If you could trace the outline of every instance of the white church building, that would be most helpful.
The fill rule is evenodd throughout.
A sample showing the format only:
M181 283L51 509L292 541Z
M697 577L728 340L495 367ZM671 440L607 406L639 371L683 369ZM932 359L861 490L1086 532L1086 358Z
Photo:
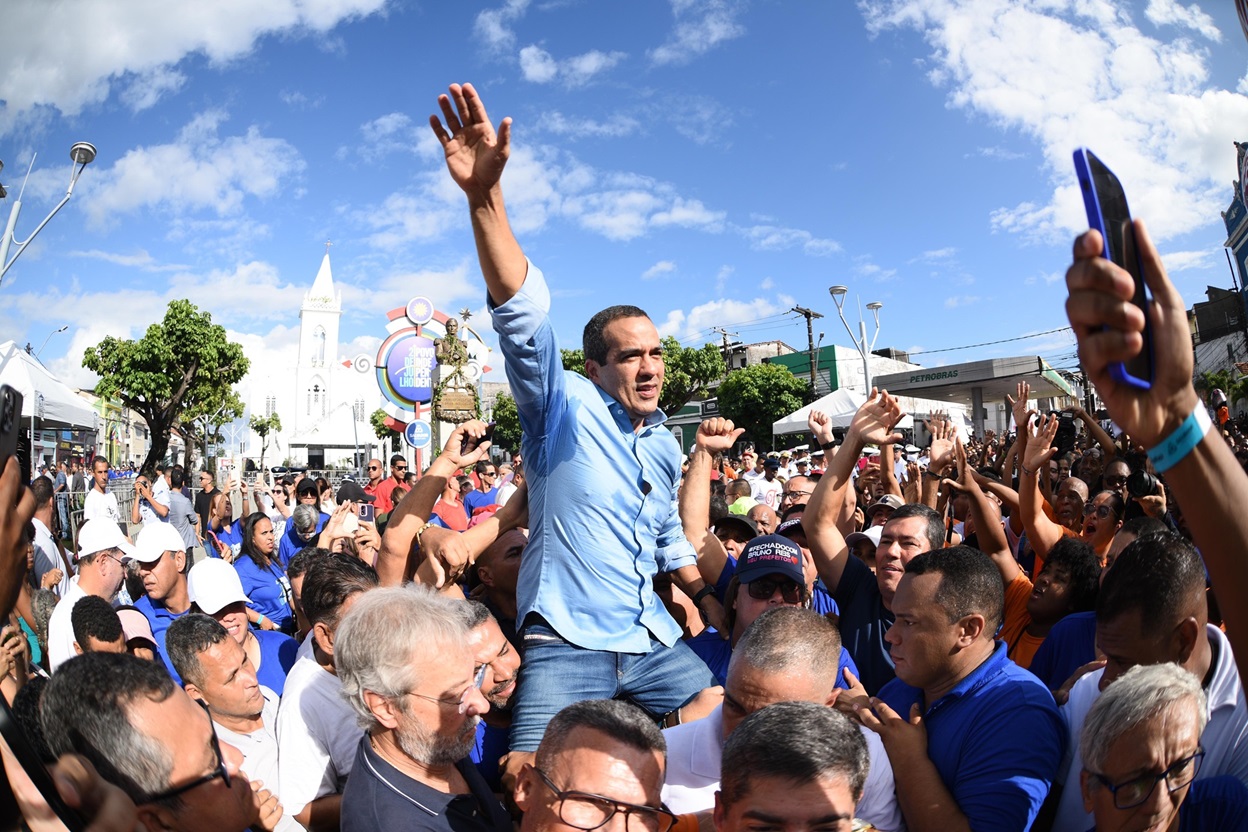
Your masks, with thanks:
M279 414L283 430L269 435L264 460L265 468L281 464L286 460L315 469L344 466L359 467L376 452L379 444L368 418L382 403L371 361L339 356L339 325L342 312L341 293L334 286L329 254L327 249L315 279L301 306L298 355L295 367L252 364L247 390L242 394L249 411L244 418ZM259 463L262 439L248 429L244 456ZM358 448L361 459L353 456Z

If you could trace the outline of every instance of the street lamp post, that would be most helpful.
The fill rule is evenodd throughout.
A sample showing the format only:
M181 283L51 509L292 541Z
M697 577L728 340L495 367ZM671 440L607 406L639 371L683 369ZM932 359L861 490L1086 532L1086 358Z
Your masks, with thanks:
M861 357L863 362L864 382L864 393L869 396L872 384L871 374L869 364L869 357L880 332L879 310L884 306L879 302L872 302L867 304L867 309L872 311L875 324L875 332L871 339L868 343L865 323L860 314L859 327L859 336L855 336L846 319L843 312L843 307L848 288L842 285L835 285L829 288L829 292L836 304L840 319Z
M35 354L35 358L38 359L42 351L46 346L52 336L66 331L69 327L69 325L63 325L63 326L49 333L45 340L39 349Z
M19 242L15 240L15 227L20 213L22 196L26 181L13 204L4 234L0 239L0 283L9 269L27 246L70 199L75 185L81 173L96 157L96 149L92 144L85 142L78 142L71 147L70 156L73 163L69 185L65 196L34 230L26 240ZM9 258L10 246L17 242L17 251ZM0 185L0 199L7 195ZM30 169L28 170L26 178L28 181ZM35 161L32 157L31 168Z

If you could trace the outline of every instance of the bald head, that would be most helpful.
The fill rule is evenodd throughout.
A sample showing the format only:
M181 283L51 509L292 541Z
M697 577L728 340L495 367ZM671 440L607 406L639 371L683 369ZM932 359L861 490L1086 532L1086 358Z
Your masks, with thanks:
M755 522L760 534L772 534L779 522L779 518L776 512L768 506L760 503L750 509L746 517Z
M1078 494L1082 501L1086 503L1089 496L1089 490L1087 484L1080 479L1073 477L1067 477L1059 486L1058 493L1071 492Z

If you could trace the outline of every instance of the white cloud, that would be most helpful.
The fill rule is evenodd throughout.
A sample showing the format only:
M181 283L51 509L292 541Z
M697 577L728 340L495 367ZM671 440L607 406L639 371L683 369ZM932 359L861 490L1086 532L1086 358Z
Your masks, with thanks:
M673 261L667 260L663 260L657 262L641 274L642 280L652 280L675 271L677 266Z
M151 108L164 96L179 91L187 80L185 75L168 67L157 67L137 77L133 81L121 94L121 101L135 113Z
M897 269L885 268L871 261L866 255L855 258L854 272L858 275L877 282L888 282L897 276Z
M520 50L519 61L522 74L525 80L538 84L548 83L554 80L558 74L559 70L558 64L550 54L536 45L529 45Z
M729 299L714 300L694 307L687 312L679 309L669 311L666 317L658 327L661 336L672 335L683 341L706 336L712 327L729 327L752 322L758 319L784 312L785 308L763 298L757 298L751 301L741 301Z
M642 126L637 119L621 114L615 114L602 121L585 118L570 118L557 111L553 111L542 119L540 127L552 133L575 140L588 137L601 138L617 138L627 136L639 131Z
M980 296L960 295L962 296L953 296L946 298L944 305L946 309L954 309L974 304L980 301Z
M1215 42L1221 42L1221 33L1209 15L1205 13L1196 5L1184 6L1174 0L1149 0L1144 14L1156 26L1171 25L1188 28Z
M116 0L52 6L42 0L9 0L4 7L5 31L21 35L6 39L0 62L0 136L43 106L71 117L107 99L116 84L130 84L129 105L137 110L151 98L175 90L175 66L188 55L201 54L216 65L250 54L260 39L274 35L297 36L310 33L323 36L343 21L370 15L383 8L387 0L310 0L259 4L243 0L223 0L207 3L139 3ZM148 79L134 83L130 78Z
M1050 242L1066 241L1087 224L1073 172L1070 151L1081 144L1090 145L1124 182L1134 214L1148 218L1155 237L1162 240L1209 224L1227 201L1227 184L1235 178L1234 155L1227 150L1248 118L1248 96L1209 86L1210 51L1183 32L1169 40L1143 33L1132 19L1128 4L1058 0L1023 4L1006 0L859 0L870 33L902 28L919 31L932 49L927 61L930 82L948 91L949 104L1037 143L1050 179L1050 193L992 212L992 227ZM1146 11L1152 21L1177 24L1213 39L1212 23L1199 9L1154 1Z
M649 53L652 62L656 65L678 65L687 63L727 41L740 37L745 33L745 28L737 21L746 4L741 0L672 0L673 13L676 19L676 26L666 42Z
M220 137L217 130L227 117L220 111L203 112L183 128L173 143L135 148L125 153L112 167L93 172L92 178L83 178L83 204L93 226L106 226L124 214L144 208L157 208L175 213L211 210L223 217L240 213L247 197L267 198L276 195L287 180L300 174L306 165L294 147L283 139L264 137L255 125L239 136Z
M497 52L509 50L514 45L515 35L510 25L522 17L530 4L530 0L507 0L500 8L482 10L474 20L474 34L483 40L488 48Z
M1162 254L1163 263L1167 271L1172 274L1187 270L1208 268L1214 265L1214 252L1206 250L1198 250L1194 251L1183 251L1171 252Z
M946 261L952 258L956 255L957 251L956 247L945 247L939 249L924 251L920 257L923 262L931 263L941 261Z
M100 260L129 268L134 268L146 272L184 271L190 267L177 264L162 264L155 260L150 253L143 249L129 255L109 252L94 249L87 251L70 251L68 256Z
M628 56L623 52L603 52L595 50L560 61L537 45L529 45L520 50L519 63L524 80L540 84L550 83L558 78L564 86L572 88L585 86L597 75L614 67Z
M765 291L769 290L773 288L775 284L774 280L769 276L762 281L759 288Z
M772 225L756 225L739 229L743 236L748 240L752 249L760 251L774 251L785 250L800 246L805 253L815 256L824 256L841 252L843 247L835 240L817 238L809 231Z

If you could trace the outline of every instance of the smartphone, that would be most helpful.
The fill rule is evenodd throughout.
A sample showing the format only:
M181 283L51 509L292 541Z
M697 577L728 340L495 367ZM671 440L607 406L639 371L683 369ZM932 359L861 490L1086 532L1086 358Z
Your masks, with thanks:
M25 772L46 802L70 832L82 832L86 827L84 820L80 814L64 802L56 788L51 775L2 696L0 698L0 734Z
M17 455L19 435L21 431L21 417L23 401L23 395L10 385L1 385L0 390L0 471L2 471L9 458ZM31 473L29 469L20 472L23 480L29 479Z
M481 443L492 439L492 435L497 424L491 421L487 426L483 436L479 440L470 438L465 438L461 444L461 454L466 454L476 449Z
M375 508L373 504L369 503L360 503L358 507L358 521L371 523L375 522Z
M1153 342L1148 314L1149 294L1144 282L1134 233L1125 193L1117 177L1089 150L1081 148L1074 152L1074 162L1084 200L1089 226L1099 231L1104 239L1104 256L1131 274L1136 288L1132 301L1145 315L1143 346L1139 354L1128 361L1111 364L1109 368L1112 377L1117 381L1142 390L1151 389L1154 365Z

